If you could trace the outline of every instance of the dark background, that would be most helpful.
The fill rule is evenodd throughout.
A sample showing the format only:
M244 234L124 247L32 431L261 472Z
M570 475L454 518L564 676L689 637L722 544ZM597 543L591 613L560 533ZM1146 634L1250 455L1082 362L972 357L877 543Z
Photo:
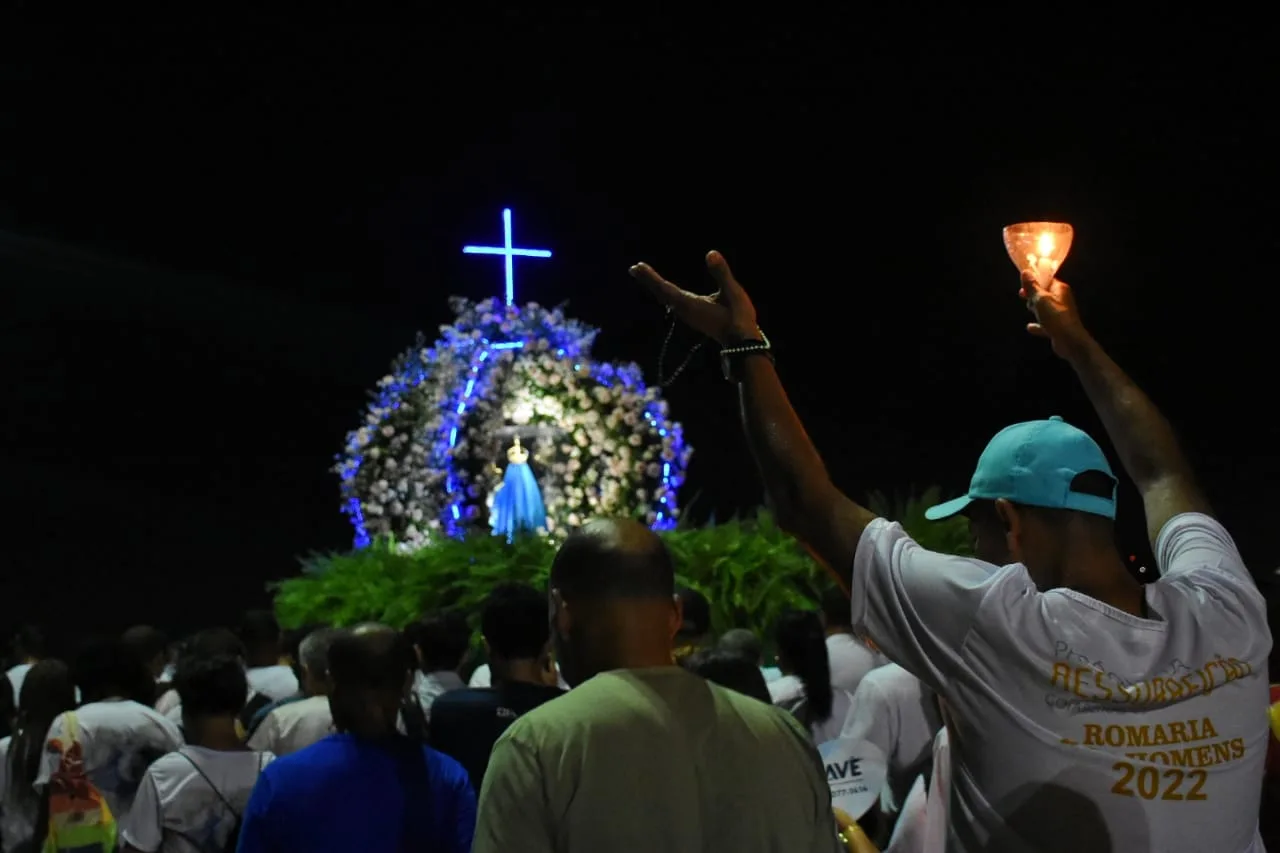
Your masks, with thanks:
M786 16L778 9L714 18L500 8L405 19L337 7L277 14L228 3L215 9L29 3L0 7L0 265L6 568L0 577L0 621L44 620L54 633L113 628L141 620L189 630L266 601L264 582L295 572L297 555L351 544L330 466L374 382L415 334L450 320L445 297L501 295L501 260L461 255L462 244L499 241L501 207L514 207L517 244L554 250L552 260L517 262L517 299L571 303L570 313L603 328L596 355L641 362L652 380L663 317L625 277L627 264L644 258L678 281L701 284L701 253L720 248L754 297L795 403L840 484L856 496L938 483L960 491L985 440L1007 422L1056 414L1102 435L1070 372L1024 330L1015 272L1000 244L1001 225L1039 217L1073 222L1077 242L1064 268L1094 332L1168 413L1256 574L1269 576L1275 564L1274 286L1276 169L1275 68L1269 45L1186 13L1128 22L1088 19L1088 33L1069 33L1029 19ZM697 517L751 509L761 493L734 419L734 398L708 352L668 395L697 451L684 497ZM1126 546L1147 561L1140 505L1129 491L1121 508Z

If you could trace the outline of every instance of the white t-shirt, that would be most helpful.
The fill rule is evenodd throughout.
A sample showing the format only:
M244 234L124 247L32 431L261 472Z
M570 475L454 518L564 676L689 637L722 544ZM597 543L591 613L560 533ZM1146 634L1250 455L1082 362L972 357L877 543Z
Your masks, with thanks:
M299 693L300 688L296 675L290 667L283 665L274 665L247 669L246 676L250 690L262 694L273 701L277 701L295 696Z
M831 682L834 687L854 694L863 678L871 671L887 662L879 655L850 634L838 633L827 637L826 642L831 676Z
M181 702L180 697L176 689L170 688L159 697L155 705L155 708L157 712L171 719L174 709L179 707Z
M427 673L415 672L413 684L414 694L427 720L429 721L432 703L441 695L454 690L462 689L467 686L456 672L451 670Z
M19 700L21 688L27 674L34 664L29 663L23 663L11 667L6 673L13 689L15 706Z
M903 668L894 663L872 670L863 680L854 696L851 711L841 737L870 742L878 747L888 759L888 770L880 804L882 812L892 815L901 810L914 781L929 764L935 735L943 724L933 692Z
M242 751L218 751L192 745L159 758L148 770L129 813L120 823L121 836L127 844L143 853L196 853L224 848L238 819L242 815L262 769L275 757L269 753Z
M12 741L11 736L0 739L0 850L10 851L18 849L21 844L28 842L33 838L38 815L39 801L38 797L33 797L29 800L20 804L9 801L10 787L9 749Z
M268 751L278 756L286 755L302 749L335 732L328 696L314 696L277 707L268 714L250 739L248 745L251 749Z
M1183 514L1167 522L1154 548L1162 577L1144 589L1151 620L1129 615L1069 589L1038 592L1023 565L996 567L978 560L935 554L917 545L899 525L877 518L862 534L851 573L853 628L947 700L956 726L951 824L954 851L1046 850L1067 834L1083 849L1259 853L1258 812L1269 725L1261 710L1268 705L1267 660L1271 645L1265 604L1224 527L1204 514Z
M151 708L129 700L109 700L87 704L74 711L61 714L54 719L46 738L46 747L36 781L37 787L46 786L55 773L66 772L68 764L74 769L74 756L64 765L64 756L73 743L68 736L68 714L74 714L76 719L75 742L79 743L84 772L95 787L101 792L113 814L118 817L127 813L146 770L152 762L182 745L181 733L174 724Z
M760 669L765 680L766 684L771 683L783 677L781 671L778 667L768 666L762 666Z
M827 719L809 726L810 734L815 744L821 744L838 739L848 722L854 697L846 691L833 687L832 708L831 716ZM797 710L797 706L806 698L803 682L796 675L786 675L766 684L774 704L793 712Z

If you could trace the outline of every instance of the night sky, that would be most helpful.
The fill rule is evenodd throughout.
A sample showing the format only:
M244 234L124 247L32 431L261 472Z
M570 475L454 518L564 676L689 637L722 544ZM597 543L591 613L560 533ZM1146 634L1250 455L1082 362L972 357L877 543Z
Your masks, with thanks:
M44 620L54 632L107 629L142 620L181 630L230 619L242 606L266 604L265 581L296 572L298 555L351 544L331 465L375 381L415 334L451 320L446 297L501 295L501 261L460 254L462 244L498 241L502 206L514 208L517 243L554 250L552 260L517 263L517 299L570 303L570 313L601 328L597 357L639 361L651 380L665 322L625 273L641 258L683 283L703 285L702 253L722 250L753 297L793 399L838 482L854 496L940 484L959 493L988 437L1009 422L1057 414L1103 436L1070 371L1023 329L1026 317L999 233L1007 222L1046 218L1073 222L1077 238L1061 276L1075 286L1087 324L1174 421L1218 510L1260 576L1277 566L1274 282L1276 173L1272 50L1167 12L1138 32L1114 20L1050 49L973 15L948 22L779 17L779 9L712 20L506 10L403 19L354 11L275 15L228 3L200 15L181 3L164 11L100 4L9 3L0 14L0 222L7 566L0 578L0 621ZM762 495L735 420L735 398L708 351L667 395L696 452L684 498L697 518L752 510ZM1121 509L1125 547L1149 561L1137 497L1127 491Z

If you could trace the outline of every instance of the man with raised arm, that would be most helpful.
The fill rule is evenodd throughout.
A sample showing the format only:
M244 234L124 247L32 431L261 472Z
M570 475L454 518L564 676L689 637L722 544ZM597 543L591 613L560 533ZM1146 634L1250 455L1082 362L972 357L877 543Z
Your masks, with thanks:
M943 697L951 713L953 762L948 849L962 851L1137 850L1262 853L1257 818L1266 741L1266 663L1271 644L1264 603L1229 535L1212 514L1164 417L1083 328L1069 287L1058 280L1043 288L1025 277L1020 294L1035 317L1027 330L1046 339L1076 372L1144 502L1148 529L1162 577L1145 588L1132 579L1114 542L1115 480L1105 455L1089 436L1056 418L1008 426L992 439L979 460L967 495L930 511L934 519L962 512L970 519L979 559L945 556L922 549L896 524L875 516L837 490L782 389L752 303L718 252L706 258L719 292L708 297L686 292L641 263L631 273L689 326L719 342L725 376L739 387L744 427L779 521L831 568L850 592L854 629Z

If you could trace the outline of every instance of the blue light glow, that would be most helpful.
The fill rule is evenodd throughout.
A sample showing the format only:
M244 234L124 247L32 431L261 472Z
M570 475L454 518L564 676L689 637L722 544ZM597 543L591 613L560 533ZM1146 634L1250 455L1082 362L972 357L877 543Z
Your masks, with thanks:
M505 300L507 306L514 305L514 256L524 257L551 258L550 250L537 249L513 248L512 223L512 211L508 208L503 210L504 246L500 247L467 245L463 247L464 254L503 255L505 262Z

